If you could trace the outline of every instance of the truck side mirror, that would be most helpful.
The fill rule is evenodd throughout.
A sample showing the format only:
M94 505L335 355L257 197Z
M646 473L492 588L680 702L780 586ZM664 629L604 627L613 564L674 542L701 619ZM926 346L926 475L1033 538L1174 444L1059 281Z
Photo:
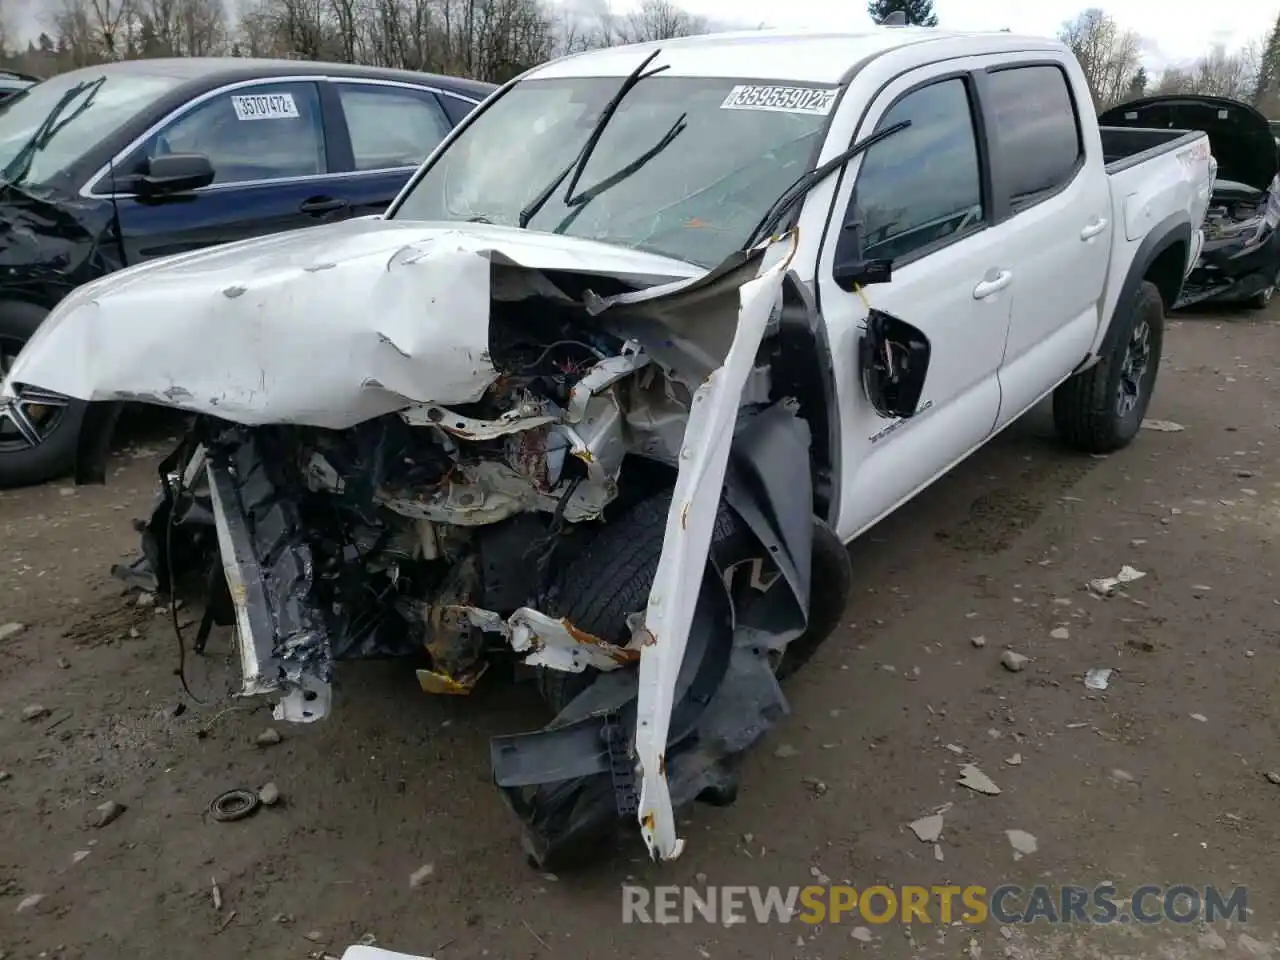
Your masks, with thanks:
M857 287L891 282L893 261L889 259L867 259L862 254L861 223L855 219L844 224L836 243L832 272L834 281L839 288L849 292L854 291ZM857 203L855 199L850 206L851 211Z
M888 259L852 259L844 261L838 260L833 264L833 278L840 289L852 292L857 287L891 282L893 261Z
M886 418L907 418L916 414L925 383L931 354L931 344L924 332L891 315L872 308L865 322L865 330L859 341L859 363L864 392L879 416Z

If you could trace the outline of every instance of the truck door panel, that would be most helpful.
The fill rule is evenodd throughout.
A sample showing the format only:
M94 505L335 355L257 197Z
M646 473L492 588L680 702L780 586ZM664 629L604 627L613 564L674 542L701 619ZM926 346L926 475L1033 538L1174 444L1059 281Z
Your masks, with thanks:
M1010 234L991 224L979 130L974 122L972 76L949 72L939 78L937 66L898 78L877 97L855 136L860 139L905 119L912 125L869 149L836 193L834 221L819 257L818 280L821 306L833 346L842 438L839 534L848 540L981 443L990 434L1000 406L998 372L1009 324L1011 292L1016 283ZM868 303L919 328L932 342L932 355L918 414L905 420L888 420L876 414L862 393L856 348ZM893 260L892 282L865 287L861 293L842 290L831 275L836 261L851 256L849 236L857 237L855 257Z
M1111 198L1101 150L1086 150L1084 130L1065 70L1054 63L996 63L984 71L979 87L983 113L989 125L997 203L1008 204L1008 226L1018 233L1017 284L1001 374L1002 400L998 426L1008 424L1071 372L1086 354L1096 332L1110 255Z

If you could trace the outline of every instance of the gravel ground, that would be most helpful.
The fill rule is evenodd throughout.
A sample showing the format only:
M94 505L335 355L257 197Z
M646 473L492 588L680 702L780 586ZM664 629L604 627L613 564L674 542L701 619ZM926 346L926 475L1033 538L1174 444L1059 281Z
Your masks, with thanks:
M2 957L318 958L372 934L383 947L450 960L480 957L838 958L1123 958L1280 957L1275 851L1280 787L1265 776L1280 768L1275 702L1280 661L1280 589L1274 577L1280 519L1280 323L1263 314L1186 316L1172 325L1152 416L1184 425L1180 432L1144 431L1128 450L1102 459L1060 450L1039 410L852 547L858 586L841 629L787 688L794 712L749 759L736 806L692 809L682 817L686 854L662 868L648 863L636 836L604 852L598 865L558 877L534 872L520 856L516 825L489 781L487 738L543 722L532 691L495 681L469 698L428 698L402 663L361 664L344 670L333 717L312 727L279 726L280 744L254 743L272 723L268 709L231 705L230 637L216 633L205 658L186 658L194 702L182 694L171 627L151 610L129 606L107 570L136 546L129 520L147 511L162 441L124 449L105 488L48 487L0 494L0 622L27 625L0 641L0 952ZM620 884L808 884L816 877L854 884L1033 884L1246 884L1251 912L1247 924L1057 927L747 924L622 925ZM282 801L237 824L211 823L204 809L223 789L276 783ZM1130 565L1146 573L1109 600L1090 595L1084 585ZM906 825L950 802L937 851ZM956 784L962 764L974 763L1001 787L995 797ZM86 825L106 800L126 809L102 828ZM1007 830L1034 835L1036 852L1015 856ZM1113 669L1104 693L1084 687L1089 668ZM1001 666L1006 648L1031 658L1018 673Z

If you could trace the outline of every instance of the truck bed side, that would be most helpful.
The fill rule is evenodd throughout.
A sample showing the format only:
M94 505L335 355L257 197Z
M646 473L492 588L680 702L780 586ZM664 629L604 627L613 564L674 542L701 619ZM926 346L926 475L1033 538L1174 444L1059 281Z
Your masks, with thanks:
M1202 241L1200 228L1209 203L1214 167L1206 134L1196 131L1099 127L1111 192L1113 233L1110 266L1101 308L1102 321L1085 365L1096 359L1118 304L1145 279L1159 287L1167 308L1171 308L1185 277L1197 259Z

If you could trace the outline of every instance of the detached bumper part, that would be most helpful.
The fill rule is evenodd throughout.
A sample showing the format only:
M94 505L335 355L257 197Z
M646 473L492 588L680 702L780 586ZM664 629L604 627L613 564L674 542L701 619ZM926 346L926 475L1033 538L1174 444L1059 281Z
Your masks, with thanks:
M782 582L741 609L733 608L723 571L708 563L700 581L686 645L679 666L662 763L655 774L664 777L673 811L699 798L720 803L735 795L740 757L790 710L776 679L771 657L806 630L812 547L812 508L793 492L808 489L808 428L788 404L778 404L749 419L735 437L724 489L725 500L778 567ZM546 868L620 824L640 817L639 771L634 750L640 677L636 670L602 673L542 731L493 738L491 759L495 781L524 826L524 847L535 865Z

